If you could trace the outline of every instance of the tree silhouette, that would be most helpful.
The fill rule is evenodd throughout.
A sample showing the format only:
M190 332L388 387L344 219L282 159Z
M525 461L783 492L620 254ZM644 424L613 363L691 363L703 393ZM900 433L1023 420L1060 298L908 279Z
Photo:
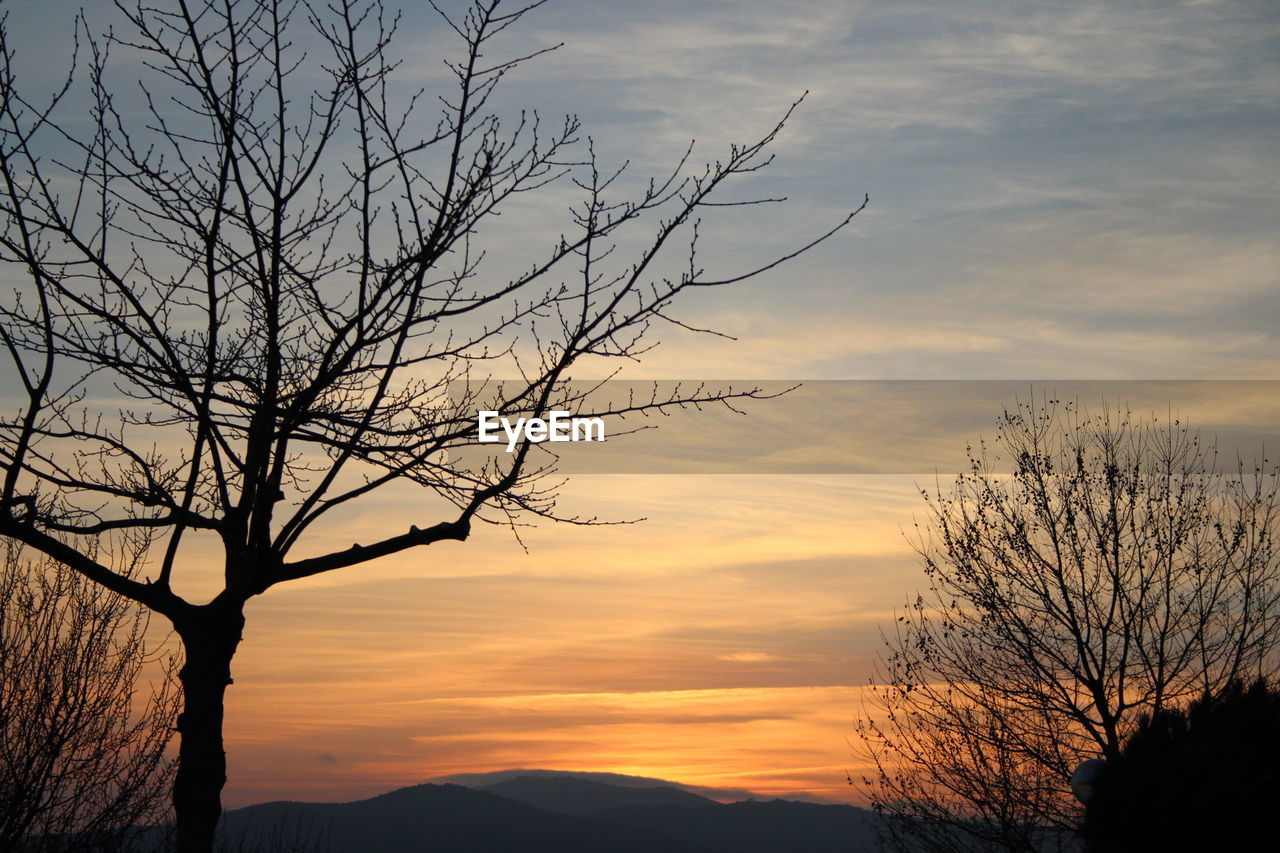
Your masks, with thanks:
M710 275L696 261L700 219L769 200L722 199L725 186L768 165L767 150L783 123L703 169L691 169L688 152L673 171L627 192L627 173L601 169L572 116L550 127L532 110L499 116L494 95L504 78L534 55L502 47L509 30L540 2L512 9L484 0L456 12L436 9L459 45L449 90L433 101L409 79L394 43L398 20L374 0L177 0L167 5L114 5L120 22L103 33L78 20L78 60L61 88L43 101L20 86L12 43L0 44L0 257L26 275L0 310L0 333L24 400L16 414L0 422L0 533L169 618L183 644L181 742L174 796L179 851L210 850L224 781L223 701L249 598L280 584L445 540L464 540L477 520L509 524L528 516L582 522L556 513L553 457L531 442L482 462L451 452L477 443L476 410L541 417L558 408L596 416L760 396L756 389L694 388L590 411L566 382L577 363L640 358L664 324L698 330L672 313L673 301L689 290L739 283L799 254L844 227L857 211L771 262L726 274ZM435 496L419 525L334 551L315 533L320 523L390 484L408 482ZM545 208L528 215L527 194L570 183L577 194L560 233L538 251L510 257L518 235L496 215L527 213L535 230L552 220ZM203 604L181 597L173 584L193 538L214 539L222 550L223 589ZM91 545L123 537L151 546L145 577L128 577L92 557ZM137 80L119 84L118 65Z
M1216 849L1249 849L1274 831L1274 817L1270 812L1280 792L1280 691L1269 687L1265 679L1258 679L1248 686L1237 680L1219 694L1200 697L1185 708L1167 708L1142 716L1117 755L1103 767L1086 806L1083 833L1093 851L1108 853L1148 848L1171 852Z
M1280 580L1275 541L1278 526L1277 471L1241 469L1229 476L1217 470L1214 452L1181 423L1135 419L1125 410L1091 416L1072 405L1043 399L1022 404L1001 417L994 455L979 447L951 490L924 491L930 518L917 543L931 588L908 605L890 633L859 733L873 772L861 781L875 808L886 815L898 849L1039 851L1073 844L1080 810L1068 787L1073 770L1086 758L1115 758L1140 717L1226 690L1235 679L1275 674Z
M34 561L24 560L17 548L8 547L0 571L0 851L71 853L120 849L131 826L161 817L171 779L171 765L164 753L171 736L178 702L171 680L160 680L158 690L141 703L136 693L149 654L144 639L145 615L136 605L48 558Z

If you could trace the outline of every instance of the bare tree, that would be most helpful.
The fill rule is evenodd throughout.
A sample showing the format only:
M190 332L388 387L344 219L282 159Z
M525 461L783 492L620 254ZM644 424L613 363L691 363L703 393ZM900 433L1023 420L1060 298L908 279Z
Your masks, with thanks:
M553 457L528 441L486 463L465 464L453 451L477 443L476 409L541 416L559 407L594 416L758 396L756 389L692 389L588 412L565 383L581 360L637 359L652 345L656 326L693 327L672 314L673 301L686 291L741 282L799 254L844 227L858 211L767 263L720 276L702 270L695 255L700 217L756 201L722 197L725 186L766 166L778 126L703 169L691 169L688 153L667 176L632 185L624 170L602 170L572 117L550 128L531 110L500 118L493 106L498 85L517 65L543 51L503 53L502 38L539 2L509 10L490 0L439 15L460 45L449 90L434 102L405 82L393 44L398 20L374 0L176 0L162 5L116 3L119 24L97 35L79 20L79 56L64 86L44 100L19 87L12 43L0 44L0 257L26 275L0 310L0 334L24 397L16 414L0 422L0 533L169 618L183 643L181 741L174 795L179 851L210 850L224 786L223 703L248 599L280 584L444 540L465 540L477 520L509 525L529 516L583 523L556 513ZM413 483L440 499L421 526L334 551L317 544L317 522L397 481ZM532 257L511 258L495 215L554 182L577 189L562 232ZM201 604L174 590L191 539L200 533L221 543L223 589ZM94 559L90 544L142 536L153 545L146 578L129 577ZM140 79L128 87L115 81L117 64ZM486 384L504 371L518 381Z
M994 455L981 446L950 490L924 491L930 520L917 542L930 587L899 615L872 685L873 699L859 727L874 773L861 781L874 806L888 818L899 849L1028 851L1072 845L1080 812L1068 786L1074 769L1086 758L1114 758L1140 717L1224 690L1234 680L1275 674L1280 633L1280 565L1274 541L1280 524L1277 471L1261 468L1219 472L1215 452L1179 421L1142 420L1121 409L1092 416L1073 405L1045 400L1023 403L1000 419Z
M162 817L172 773L164 752L172 734L178 699L171 680L159 679L153 692L145 699L137 694L150 653L145 642L146 615L137 605L48 558L32 561L22 559L17 548L9 546L0 569L0 851L77 853L120 849L133 826Z

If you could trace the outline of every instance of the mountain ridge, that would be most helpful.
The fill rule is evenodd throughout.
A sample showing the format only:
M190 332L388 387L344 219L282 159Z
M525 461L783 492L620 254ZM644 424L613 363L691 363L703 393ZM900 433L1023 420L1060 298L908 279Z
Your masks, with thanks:
M223 853L278 853L283 850L319 853L597 853L833 853L876 849L877 816L851 805L822 805L785 800L747 800L727 804L690 792L673 783L654 785L615 785L571 775L516 775L482 788L433 783L410 786L348 803L326 803L279 800L228 811L223 818L220 836ZM141 849L155 851L165 849L163 831L155 830Z

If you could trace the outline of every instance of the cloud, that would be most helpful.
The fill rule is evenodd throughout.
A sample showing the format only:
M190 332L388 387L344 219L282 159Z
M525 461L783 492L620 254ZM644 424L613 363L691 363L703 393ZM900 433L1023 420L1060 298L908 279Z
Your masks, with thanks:
M752 651L750 652L735 652L730 654L717 656L717 660L728 661L738 663L758 663L771 662L779 660L777 656L769 653Z

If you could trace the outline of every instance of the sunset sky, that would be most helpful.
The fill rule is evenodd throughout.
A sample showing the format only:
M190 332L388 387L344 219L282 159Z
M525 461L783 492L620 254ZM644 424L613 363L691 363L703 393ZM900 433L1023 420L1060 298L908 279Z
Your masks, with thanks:
M906 402L901 410L813 409L823 429L776 465L737 431L729 444L708 427L707 455L739 448L739 461L709 474L686 430L679 454L624 473L577 473L562 491L566 508L640 524L589 528L541 524L522 533L526 550L501 528L270 590L252 601L228 699L229 807L277 798L346 800L453 774L522 767L629 773L724 789L854 800L844 774L858 765L850 743L883 625L924 580L905 532L925 516L919 492L997 417L1006 390L1074 380L1280 380L1280 7L1270 0L1171 2L925 2L921 0L654 0L638 3L549 0L506 39L513 52L565 43L510 76L502 108L537 107L545 116L577 112L603 163L629 161L637 177L660 173L696 138L694 160L715 159L732 142L759 138L806 89L810 93L774 146L778 160L744 192L791 199L713 221L704 260L727 271L789 251L871 197L851 227L797 261L741 286L695 294L678 316L738 340L672 331L626 378L784 380L1016 380L993 394L989 413ZM1200 383L1113 390L1140 409L1178 413L1212 434L1278 440L1276 385ZM378 497L322 534L340 547L378 530L435 523L433 502L407 488ZM412 71L430 87L452 42L425 4L406 3L399 39ZM13 30L65 40L69 3L10 8ZM558 215L574 196L567 185L520 201L508 229L547 209ZM762 425L800 418L783 398L752 409ZM882 443L857 466L796 464ZM926 449L878 469L871 462L906 446ZM54 73L56 50L31 73ZM663 455L660 431L644 453ZM181 591L201 591L199 570Z

